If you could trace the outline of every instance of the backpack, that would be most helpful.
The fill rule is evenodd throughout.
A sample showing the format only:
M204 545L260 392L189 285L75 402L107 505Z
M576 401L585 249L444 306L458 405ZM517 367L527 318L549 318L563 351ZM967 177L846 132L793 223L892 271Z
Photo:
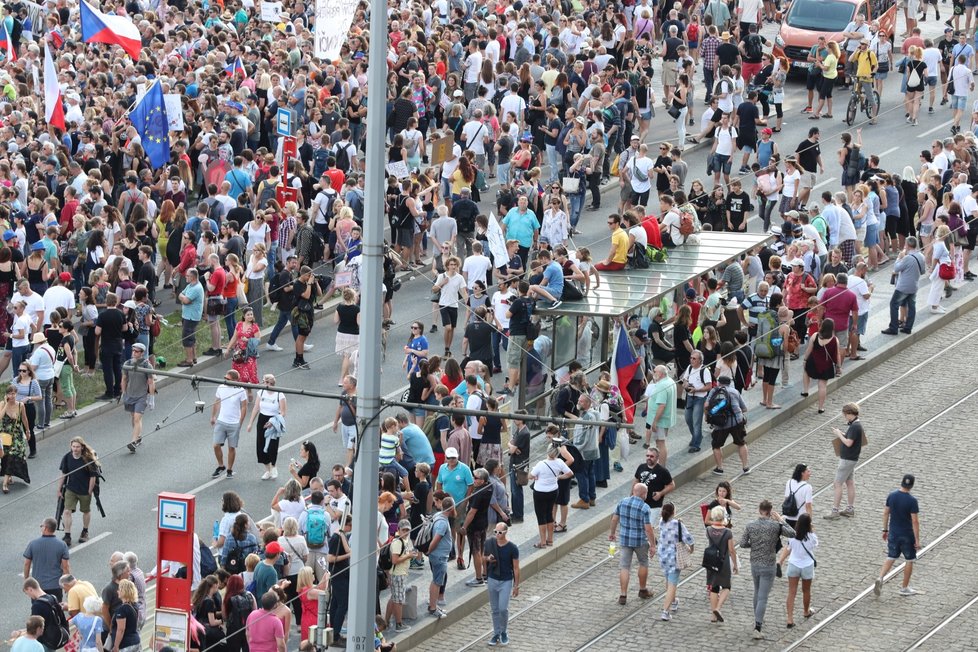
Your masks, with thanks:
M399 537L390 537L386 544L380 549L378 556L378 568L383 571L390 571L393 567L393 554L391 548L394 541L400 541L402 545L401 555L403 555L405 544L404 540Z
M224 213L224 206L220 201L215 198L211 198L209 203L208 218L214 220L216 224L221 224ZM199 226L197 226L198 232L195 234L199 237Z
M719 541L715 541L708 535L709 544L704 551L702 565L705 569L715 572L719 572L723 566L726 556L726 552L721 545L726 543L726 536L722 532Z
M689 205L685 205L679 208L680 219L679 232L684 238L688 237L695 232L695 213Z
M265 209L269 200L275 199L276 193L276 185L268 183L267 181L263 181L259 188L258 196L257 209Z
M345 173L349 173L351 166L351 162L348 149L351 143L342 141L335 146L334 155L336 162L336 167Z
M439 438L437 430L437 422L441 415L438 413L433 413L428 415L423 423L422 430L426 436L430 444L434 447Z
M245 550L241 548L237 540L232 538L234 542L234 546L229 553L225 561L225 570L229 573L233 575L239 574L245 571L245 563L246 555Z
M763 47L761 39L758 35L748 35L745 41L745 51L747 58L754 60L761 60L763 53Z
M251 595L247 593L243 593L232 596L229 600L228 611L228 619L227 623L229 631L237 632L244 629L249 615L254 609L254 603L252 602Z
M306 512L307 517L305 538L307 545L318 548L325 545L328 530L327 516L324 509L319 509L315 510L307 509Z
M313 171L312 173L314 178L320 178L327 168L327 161L331 153L329 149L324 147L314 150L313 159Z
M922 81L920 74L916 68L911 67L907 80L907 88L920 86Z
M780 356L783 342L781 337L777 332L778 327L776 319L772 311L767 311L759 314L757 318L758 326L754 349L756 357L763 359L772 359Z
M201 577L205 577L214 573L218 570L218 566L213 554L210 549L204 541L200 539L199 543L200 561L200 569Z
M309 263L315 264L323 260L326 248L324 239L321 234L313 230L311 234L312 241L311 246Z
M46 595L41 598L49 607L52 611L53 615L53 622L45 619L45 625L41 635L38 639L47 649L57 650L63 648L68 644L70 637L68 621L56 598L50 595Z
M705 418L707 423L712 426L718 428L725 427L734 413L731 398L726 388L719 386L712 391L705 407Z
M426 516L422 516L422 525L417 529L413 547L427 555L430 551L430 547L434 534L434 519Z
M337 192L327 185L327 187L323 188L323 193L326 197L325 207L321 202L317 208L319 213L318 217L324 218L327 224L333 212L333 205L338 196Z
M728 94L732 93L734 86L733 80L728 77L722 77L716 84L714 90L713 95L718 97L723 95L722 85L726 82L728 90L725 92Z
M795 499L795 494L805 483L800 483L784 500L781 507L781 513L783 517L793 518L798 516L800 510Z

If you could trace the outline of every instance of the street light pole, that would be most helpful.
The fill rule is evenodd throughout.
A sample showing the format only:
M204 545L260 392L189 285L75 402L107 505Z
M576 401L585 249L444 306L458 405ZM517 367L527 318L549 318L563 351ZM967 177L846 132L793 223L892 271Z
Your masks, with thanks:
M373 652L375 626L377 501L379 464L379 426L375 419L381 410L381 348L385 175L386 89L388 32L386 2L372 0L370 14L370 43L369 47L367 133L364 157L366 168L362 263L360 269L361 291L361 330L357 401L358 449L355 467L353 498L354 510L350 565L349 616L347 652Z

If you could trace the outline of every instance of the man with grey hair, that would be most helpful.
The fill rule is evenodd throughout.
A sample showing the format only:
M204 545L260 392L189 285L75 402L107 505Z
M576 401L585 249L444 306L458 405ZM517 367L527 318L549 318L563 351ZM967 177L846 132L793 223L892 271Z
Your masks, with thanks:
M127 551L124 555L124 559L128 563L130 572L130 579L134 584L136 588L138 597L137 603L138 617L138 624L140 628L145 621L146 617L146 583L145 574L138 566L138 556L132 551Z
M103 604L102 611L102 616L105 623L112 623L112 616L123 603L119 595L119 583L125 579L130 579L129 563L125 561L123 553L115 551L110 558L109 564L112 575L111 581L102 589L101 596ZM104 642L106 648L111 649L111 637Z
M73 618L76 614L82 611L84 607L84 603L88 597L98 597L98 592L90 582L76 579L72 574L64 574L60 579L59 583L65 597L64 601L67 605L67 610L69 618Z
M661 464L665 467L667 460L667 446L666 441L669 431L676 423L678 419L676 408L677 400L677 385L670 375L668 369L665 365L657 365L653 370L652 374L653 382L647 386L645 393L646 428L644 448L649 449L654 435L655 446L658 450Z
M920 278L924 275L926 268L926 262L924 257L918 249L917 237L911 236L906 238L904 249L900 252L894 265L893 274L894 291L890 301L890 320L888 328L881 331L884 335L895 335L899 332L911 334L916 314L916 294ZM901 321L899 315L902 308L906 311L906 317Z
M37 580L41 589L57 598L59 602L64 598L59 582L61 576L70 572L69 553L67 545L55 536L57 525L54 518L45 518L41 524L41 536L31 541L24 552L23 577L28 578L33 578Z
M848 211L844 209L847 199L845 192L839 191L834 194L833 199L836 209L836 213L838 217L838 243L843 259L847 266L852 264L856 251L857 233L852 219Z
M448 614L437 605L441 588L447 583L448 557L452 548L451 521L456 515L454 498L447 496L441 501L441 510L434 515L432 532L432 536L427 553L432 574L432 580L429 586L429 596L427 614L438 619L443 618Z
M577 399L577 411L582 422L575 425L573 433L572 443L579 451L583 459L581 467L575 474L578 486L579 500L570 506L576 509L588 509L596 504L596 465L600 457L598 438L599 428L595 425L589 425L585 422L598 420L598 412L594 407L591 397L586 391L581 391Z

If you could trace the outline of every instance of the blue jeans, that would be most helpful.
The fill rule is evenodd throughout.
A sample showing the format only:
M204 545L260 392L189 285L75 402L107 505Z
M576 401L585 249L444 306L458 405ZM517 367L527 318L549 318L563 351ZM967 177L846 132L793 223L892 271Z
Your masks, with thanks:
M275 263L278 258L279 246L278 247L277 237L273 237L267 252L267 263L266 274L270 282L275 273Z
M511 499L511 515L513 519L522 520L524 517L524 496L523 487L516 482L516 473L515 469L511 467L509 473L509 479Z
M569 194L570 206L570 216L569 216L571 227L576 229L578 223L585 203L586 194Z
M751 570L754 587L753 605L754 611L755 624L759 625L763 624L769 595L776 576L776 566L752 566Z
M29 356L30 350L30 346L13 346L11 349L11 366L13 373L13 380L16 381L18 375L17 371L21 363Z
M487 581L494 635L499 636L507 631L507 627L509 614L509 605L513 587L513 580L502 581L488 577Z
M588 502L596 499L595 468L597 460L582 460L583 471L574 474L578 484L579 497L581 501Z
M599 443L599 458L594 464L596 467L594 471L595 481L598 482L602 481L607 482L610 478L610 449L606 443L612 429L608 429L605 434L603 441Z
M492 330L492 354L493 368L502 368L500 354L500 350L507 351L508 349L508 336L505 332L501 332L497 330Z
M546 156L550 169L549 174L550 174L548 183L555 183L561 170L560 162L560 158L557 152L555 145L546 145L545 148Z
M51 418L53 411L53 395L54 377L46 380L38 380L41 392L42 398L38 405L37 416L37 425L45 428L49 427Z
M238 301L237 297L226 298L224 318L229 340L233 337L237 321L236 318L236 312L238 305Z
M899 308L906 305L907 311L907 317L905 322L903 328L908 331L912 330L916 314L916 293L906 293L895 290L890 301L890 318L889 329L895 331L899 328Z
M290 315L291 311L281 311L280 309L278 319L269 337L268 344L273 345L276 343L278 337L286 325L290 320ZM294 324L292 324L292 334L295 340L298 336L298 327Z
M703 418L706 396L695 396L687 394L686 398L685 421L691 435L690 447L697 448L701 448L702 438Z

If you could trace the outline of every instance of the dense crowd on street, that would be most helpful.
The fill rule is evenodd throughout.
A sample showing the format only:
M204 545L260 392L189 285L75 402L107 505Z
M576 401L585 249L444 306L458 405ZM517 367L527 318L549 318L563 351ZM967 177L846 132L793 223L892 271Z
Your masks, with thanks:
M377 649L391 649L382 632L405 632L410 573L430 569L426 613L444 618L450 564L491 595L494 644L507 645L508 598L519 593L519 549L507 536L531 501L542 550L567 529L571 510L596 509L629 444L645 451L632 495L616 506L611 536L621 547L623 605L633 555L640 563L640 598L649 598L646 561L656 551L668 584L662 619L676 614L675 584L693 542L708 540L712 619L719 621L737 562L730 521L738 506L722 480L704 532L680 524L671 505L667 437L685 421L689 453L699 453L707 426L717 476L727 475L721 450L732 439L744 474L750 474L745 393L760 393L762 407L776 411L775 389L800 373L804 397L814 381L819 413L825 411L827 383L862 355L875 286L869 274L888 268L894 285L887 336L913 332L919 287L933 313L967 281L978 229L978 151L975 144L973 6L952 18L942 40L923 39L912 7L898 36L857 14L839 42L813 45L805 73L811 129L800 143L779 142L789 61L776 57L760 29L775 16L768 2L536 4L439 0L390 7L387 87L367 92L369 6L360 3L338 60L322 61L313 55L315 3L286 3L279 21L262 21L257 3L125 2L100 7L138 27L141 53L83 38L79 4L71 0L12 3L4 7L0 110L0 374L11 373L0 418L3 494L24 489L39 436L57 420L76 417L76 380L101 372L103 401L119 400L132 425L131 455L142 445L142 417L155 401L154 367L194 367L199 355L228 357L227 381L261 384L263 389L218 386L210 411L216 477L242 477L238 445L254 431L256 478L278 485L269 505L247 511L234 490L224 493L218 532L200 538L200 559L188 570L193 582L194 649L282 650L294 624L306 650L320 593L328 593L329 621L342 642L349 589L350 548L351 510L353 461L363 437L380 437L378 546L387 551L379 576L389 603L378 601ZM99 460L82 437L74 437L59 467L64 511L25 552L25 584L34 615L14 650L55 649L66 613L79 649L128 650L146 617L145 578L133 553L114 553L105 589L70 575L69 546L86 542L98 488ZM773 238L727 266L686 283L674 300L621 321L640 366L631 385L618 387L608 372L589 380L590 349L561 370L547 367L554 341L539 326L542 314L599 291L606 277L668 264L668 251L695 245L702 231L746 232L754 217ZM385 106L387 170L383 326L394 334L393 302L406 269L431 287L430 300L397 341L412 409L387 417L378 432L359 432L356 401L360 324L361 265L366 141L369 103ZM288 414L288 398L258 366L262 327L274 326L263 349L274 353L286 327L294 338L293 368L307 371L316 310L335 295L340 299L329 325L342 366L336 382L343 394L332 425L347 454L322 462L313 440L302 444L300 460L279 465L278 447ZM818 126L833 118L833 90L879 91L899 75L904 104L872 108L866 129L900 109L911 127L936 111L953 111L952 132L920 153L920 165L886 171L855 128L826 143ZM760 503L760 520L743 530L757 589L755 631L760 633L778 537L791 537L779 556L789 578L789 624L799 579L807 616L816 546L807 471L801 464L784 490L795 512ZM825 517L854 516L853 472L861 444L857 406L847 405L835 498ZM181 104L165 148L127 115L157 83ZM890 496L890 557L911 556L920 539L911 498ZM552 400L531 412L576 421L567 429L499 411L524 383L533 389L555 386ZM275 121L280 107L294 111L296 154L285 158ZM608 237L582 247L573 238L594 219L606 220ZM693 170L682 156L701 141L710 147L706 170ZM649 144L651 128L672 121L676 138ZM531 427L547 437L545 456L531 456ZM481 416L429 412L425 404L481 411ZM841 179L835 190L813 190L827 169ZM170 351L157 346L167 327L180 332ZM56 78L56 112L46 100L49 70ZM72 516L78 511L83 527L73 541Z

